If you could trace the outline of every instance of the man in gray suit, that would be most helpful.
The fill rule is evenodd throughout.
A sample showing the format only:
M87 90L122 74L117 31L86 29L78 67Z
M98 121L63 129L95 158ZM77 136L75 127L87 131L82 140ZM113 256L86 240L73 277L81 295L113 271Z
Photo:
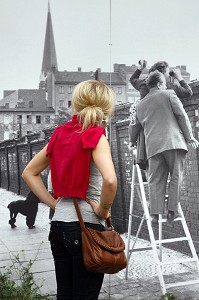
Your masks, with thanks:
M193 148L198 148L199 142L193 136L191 125L188 117L181 102L173 90L166 90L166 83L165 76L158 71L153 71L149 76L146 83L150 91L136 106L136 123L129 126L129 132L130 142L135 145L139 132L142 128L144 129L146 152L148 163L148 177L150 208L150 214L153 216L152 223L158 223L158 214L163 214L168 175L170 174L170 181L168 195L168 209L167 220L170 222L174 220L177 211L180 194L180 190L182 178L183 165L187 151L188 151L187 144L191 144Z

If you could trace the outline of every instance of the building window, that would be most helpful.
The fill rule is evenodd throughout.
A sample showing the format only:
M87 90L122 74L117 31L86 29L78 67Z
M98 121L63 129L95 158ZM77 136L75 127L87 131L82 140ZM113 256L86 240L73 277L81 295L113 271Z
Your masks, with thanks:
M59 94L64 94L64 86L59 86Z
M71 94L73 90L73 87L72 86L68 86L68 94Z
M27 124L32 124L32 115L27 115Z
M5 108L9 108L9 103L5 103Z
M37 115L36 118L36 124L41 124L41 116Z
M71 107L71 101L68 101L68 107Z
M50 124L50 116L45 116L45 122L46 124Z
M24 108L25 106L25 102L17 102L17 107L20 108Z
M59 107L64 107L64 100L60 100L59 103Z
M33 101L29 101L29 108L33 108Z
M17 115L17 124L21 124L22 122L22 115Z
M122 94L122 87L117 87L117 94Z

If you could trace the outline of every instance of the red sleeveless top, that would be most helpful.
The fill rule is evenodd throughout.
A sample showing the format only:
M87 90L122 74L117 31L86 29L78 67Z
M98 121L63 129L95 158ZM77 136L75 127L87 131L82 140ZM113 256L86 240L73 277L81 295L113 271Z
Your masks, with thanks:
M89 183L90 167L90 163L92 151L96 146L101 138L102 134L106 135L103 127L97 125L87 129L83 132L80 133L82 126L77 115L74 115L72 120L63 125L56 128L51 137L48 144L46 155L50 157L50 164L52 184L54 192L54 197L72 197L85 198Z

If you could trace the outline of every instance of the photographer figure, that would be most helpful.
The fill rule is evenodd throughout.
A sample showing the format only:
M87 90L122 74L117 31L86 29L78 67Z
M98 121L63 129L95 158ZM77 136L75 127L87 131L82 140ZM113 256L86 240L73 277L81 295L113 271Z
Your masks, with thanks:
M154 71L157 70L163 74L166 80L166 89L173 89L179 99L190 97L193 93L189 85L185 81L182 77L180 69L173 69L170 71L168 63L164 61L159 61L152 66L149 70L149 74ZM147 60L139 60L139 66L130 79L130 83L132 84L134 88L140 92L140 100L148 94L149 90L146 83L147 78L143 79L139 78L142 72L147 65ZM147 165L145 145L145 140L143 132L141 130L139 136L137 140L137 162L140 166L140 168L145 169ZM136 103L131 105L130 112L130 122L129 129L135 122L135 111ZM179 82L175 83L173 79L175 79Z
M173 89L178 97L180 99L189 97L193 94L191 89L190 87L185 81L182 77L180 69L173 69L170 71L168 63L164 61L160 61L156 63L149 69L149 74L154 71L157 70L162 73L165 76L167 89ZM140 92L140 97L141 99L147 95L149 91L149 90L146 84L146 79L139 79L140 76L143 70L147 65L147 61L145 60L139 60L139 66L138 68L131 77L130 79L130 83L132 84L134 88ZM177 83L173 82L172 78L177 80L179 82Z

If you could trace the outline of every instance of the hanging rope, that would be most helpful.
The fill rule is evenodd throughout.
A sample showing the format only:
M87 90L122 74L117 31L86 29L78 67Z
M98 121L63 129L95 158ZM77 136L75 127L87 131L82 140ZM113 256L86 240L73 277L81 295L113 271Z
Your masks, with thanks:
M109 0L109 29L109 60L110 66L109 81L110 89L112 86L112 74L111 70L112 66L112 5L111 0ZM111 146L111 119L110 117L109 124L109 138L110 148Z
M112 86L112 79L111 75L112 61L112 5L111 0L110 0L109 15L109 22L110 20L109 27L109 47L110 63L110 72L109 81L110 89ZM109 124L109 139L110 149L111 147L112 136L111 133L111 119L110 117ZM108 292L109 300L111 299L111 276L109 273L109 279Z
M111 72L112 64L112 9L111 0L110 1L110 6L109 10L110 14L109 17L110 22L109 27L109 47L110 53L109 51L110 57L110 88L112 84Z

